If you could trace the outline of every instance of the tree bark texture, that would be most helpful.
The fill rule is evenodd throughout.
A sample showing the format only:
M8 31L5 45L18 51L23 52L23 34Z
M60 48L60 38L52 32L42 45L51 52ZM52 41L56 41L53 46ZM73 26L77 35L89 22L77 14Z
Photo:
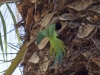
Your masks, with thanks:
M98 0L55 0L23 0L23 2L17 6L20 13L25 21L24 25L26 32L25 38L24 40L30 44L26 53L24 56L21 64L24 66L23 73L23 75L100 75L100 44L99 46L100 40L100 26L99 28L100 22L100 1ZM39 48L35 43L35 40L37 35L40 31L48 26L49 25L54 23L55 25L56 23L56 30L58 34L58 38L60 39L64 42L67 47L66 53L63 55L63 59L62 63L52 66L52 65L54 62L54 57L50 57L49 50L49 42L46 43L46 45L43 43L39 46L44 48L41 51Z

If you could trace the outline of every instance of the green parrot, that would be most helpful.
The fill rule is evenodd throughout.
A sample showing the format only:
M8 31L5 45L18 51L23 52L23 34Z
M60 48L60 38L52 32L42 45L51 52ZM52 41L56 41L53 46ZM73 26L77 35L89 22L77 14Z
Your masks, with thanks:
M57 61L61 62L62 60L63 53L65 53L65 49L67 49L67 48L64 44L64 42L57 38L57 34L55 30L55 24L53 24L51 25L45 29L40 32L39 33L37 36L36 41L38 46L38 43L39 45L41 41L46 37L48 37L50 42L50 54L51 56L55 56L54 64L53 64L54 66Z

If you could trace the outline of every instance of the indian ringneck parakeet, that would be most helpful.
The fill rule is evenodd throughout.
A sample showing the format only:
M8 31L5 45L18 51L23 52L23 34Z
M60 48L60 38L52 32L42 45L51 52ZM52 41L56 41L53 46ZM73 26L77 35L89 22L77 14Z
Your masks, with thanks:
M64 46L64 42L57 38L57 34L55 30L55 24L53 24L51 25L40 32L39 33L37 36L36 41L38 46L38 43L39 45L41 41L46 37L48 37L50 42L50 54L51 56L55 56L54 64L53 64L54 66L57 61L61 62L62 60L63 53L65 53L65 49L67 49L65 45Z

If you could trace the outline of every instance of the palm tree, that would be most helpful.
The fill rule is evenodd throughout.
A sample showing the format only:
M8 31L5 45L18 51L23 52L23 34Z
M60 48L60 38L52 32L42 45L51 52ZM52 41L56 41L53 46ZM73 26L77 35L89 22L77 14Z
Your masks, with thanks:
M5 75L11 75L14 70L21 60L21 65L24 66L23 73L23 75L83 75L99 75L100 67L100 58L99 35L100 11L99 13L100 2L99 0L95 1L95 0L56 0L38 0L40 1L34 0L23 0L19 5L18 3L17 7L23 18L24 22L24 26L26 33L23 45L22 46L16 57L13 61L11 65L5 73ZM57 43L52 42L55 41L53 38L56 36L56 32L58 35L57 39L58 38L63 41L62 43L66 45L67 48L64 54L59 56L59 54L57 55L57 52L60 53L59 48L63 45L56 46L60 43L59 42ZM48 40L49 41L47 37L45 38L44 39L44 35L49 35L53 36L49 39L52 40L52 39L54 40L49 44ZM53 28L49 29L50 25L51 27L53 23L55 26L55 28ZM59 59L55 62L54 61L56 57ZM38 45L37 41L40 40L39 44ZM51 48L51 43L54 45ZM51 51L49 53L49 46ZM52 50L54 47L55 51ZM52 56L49 54L52 53ZM62 56L63 59L61 59L61 56ZM59 49L58 50L55 50L55 49ZM55 64L53 65L52 65L53 63Z

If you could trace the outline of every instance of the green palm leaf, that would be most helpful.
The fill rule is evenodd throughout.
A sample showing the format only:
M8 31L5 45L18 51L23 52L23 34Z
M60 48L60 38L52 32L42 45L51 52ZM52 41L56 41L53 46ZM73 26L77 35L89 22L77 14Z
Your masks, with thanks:
M6 5L10 13L14 23L15 31L17 35L18 42L20 45L20 40L18 30L15 25L16 23L16 19L13 12L12 11L8 3L6 3Z
M6 24L3 16L0 10L0 15L3 26L4 38L4 42L7 43L7 39L6 30ZM5 52L7 53L7 44L5 44ZM7 54L6 55L7 58Z
M1 33L0 31L0 44L2 52L2 54L5 61L4 51L3 46L2 40L1 36L2 38Z

